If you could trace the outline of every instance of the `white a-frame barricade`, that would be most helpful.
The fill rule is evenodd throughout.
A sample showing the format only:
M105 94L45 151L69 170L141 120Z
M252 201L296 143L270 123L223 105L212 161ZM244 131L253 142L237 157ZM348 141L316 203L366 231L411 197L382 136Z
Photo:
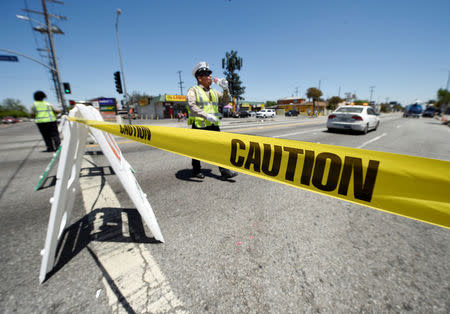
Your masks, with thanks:
M80 168L84 152L89 129L123 186L156 240L164 242L158 223L145 194L141 189L131 170L131 167L122 154L115 140L110 134L94 128L90 128L80 123L69 121L65 115L62 132L63 140L59 163L56 176L57 180L54 195L51 200L51 209L48 228L46 237L45 246L41 253L42 261L40 272L40 282L42 283L54 266L57 245L65 229L70 221L71 214L78 187ZM103 121L99 112L91 106L77 105L68 115L75 117Z

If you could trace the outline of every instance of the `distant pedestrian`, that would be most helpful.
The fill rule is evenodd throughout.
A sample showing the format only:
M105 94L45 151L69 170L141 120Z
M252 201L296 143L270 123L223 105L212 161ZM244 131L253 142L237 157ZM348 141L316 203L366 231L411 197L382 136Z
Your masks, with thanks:
M57 125L57 121L55 113L60 113L51 105L43 100L47 97L45 93L41 91L36 91L34 94L34 99L35 101L32 107L32 114L35 120L35 122L43 138L47 148L45 152L54 152L59 148L60 144L60 139Z
M310 116L311 115L311 111L309 108L307 111L307 115Z
M178 121L179 122L183 120L184 116L180 110L177 115Z

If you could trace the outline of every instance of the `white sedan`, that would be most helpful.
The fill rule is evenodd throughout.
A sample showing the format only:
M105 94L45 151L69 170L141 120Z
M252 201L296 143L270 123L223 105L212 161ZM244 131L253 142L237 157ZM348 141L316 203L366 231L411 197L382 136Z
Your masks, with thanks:
M375 130L379 127L380 120L378 116L375 111L371 107L367 106L342 106L336 110L328 116L327 125L328 130L331 131L338 129L343 130L351 130L363 132L365 134L370 130Z

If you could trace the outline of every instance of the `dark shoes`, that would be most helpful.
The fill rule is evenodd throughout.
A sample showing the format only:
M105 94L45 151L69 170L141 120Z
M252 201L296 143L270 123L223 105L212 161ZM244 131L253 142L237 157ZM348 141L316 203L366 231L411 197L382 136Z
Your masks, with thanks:
M238 174L239 173L235 172L229 170L226 170L221 173L220 179L224 181L225 181L234 177L238 175ZM194 172L192 176L192 177L200 179L204 179L205 177L205 175L204 174L200 172L196 173Z
M205 175L203 173L199 172L200 173L194 173L193 176L194 178L203 179L205 178Z
M227 180L232 178L238 175L238 174L239 173L235 172L229 170L227 171L222 172L221 176L221 180Z

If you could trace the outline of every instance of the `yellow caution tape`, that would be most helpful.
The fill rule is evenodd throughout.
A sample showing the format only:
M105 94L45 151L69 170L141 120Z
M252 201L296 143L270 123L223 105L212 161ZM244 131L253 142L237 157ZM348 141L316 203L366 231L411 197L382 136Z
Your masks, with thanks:
M79 122L98 129L161 149L254 176L322 194L425 222L450 228L450 162L446 161L368 150L274 138L219 132L156 126L134 125L124 125L70 117L71 121Z

